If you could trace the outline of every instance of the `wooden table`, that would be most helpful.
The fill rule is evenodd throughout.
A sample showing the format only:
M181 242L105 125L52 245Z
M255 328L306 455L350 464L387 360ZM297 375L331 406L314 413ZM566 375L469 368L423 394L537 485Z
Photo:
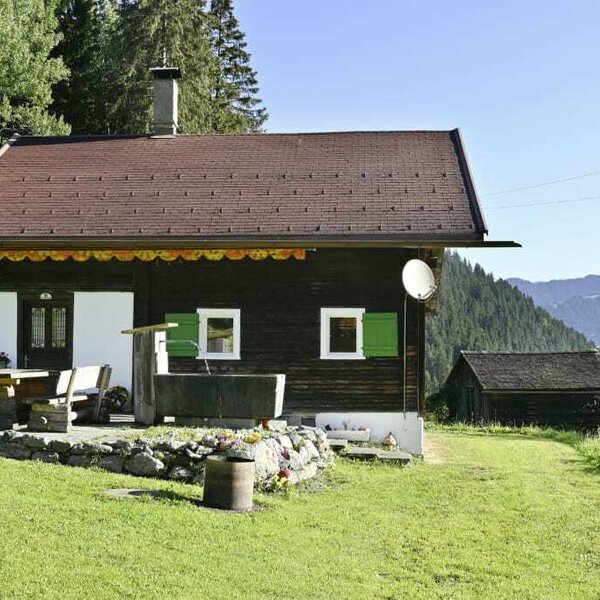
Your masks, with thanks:
M49 379L53 372L37 369L0 369L0 430L5 429L11 429L14 424L18 422L17 413L17 399L15 391L15 386L19 386L26 382L39 383Z

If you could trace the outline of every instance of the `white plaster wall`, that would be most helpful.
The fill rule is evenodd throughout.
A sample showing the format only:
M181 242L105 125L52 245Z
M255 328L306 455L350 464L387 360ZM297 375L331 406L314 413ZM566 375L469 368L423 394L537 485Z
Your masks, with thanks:
M132 390L132 335L121 335L121 330L133 327L133 293L127 292L74 292L73 338L73 367L80 366L110 364L113 370L110 385L120 385Z
M400 448L414 455L423 455L423 439L424 431L423 420L417 412L388 412L384 413L370 412L352 412L348 413L317 413L316 418L316 426L323 429L327 425L335 429L344 429L344 423L351 429L357 429L362 426L371 429L371 440L381 442L385 436L391 432L398 443Z
M17 341L18 313L17 292L0 292L0 352L7 352L11 360L11 368L17 368Z

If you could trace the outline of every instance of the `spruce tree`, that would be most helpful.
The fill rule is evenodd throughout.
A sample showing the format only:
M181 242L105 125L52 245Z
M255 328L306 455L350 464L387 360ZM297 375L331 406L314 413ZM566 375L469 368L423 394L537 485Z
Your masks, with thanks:
M219 67L212 85L211 95L215 108L214 114L215 120L214 127L216 131L260 131L268 116L265 108L261 106L262 101L256 96L259 90L256 71L250 66L250 55L246 49L245 36L234 13L232 0L211 0L210 11L213 52L217 58Z
M59 29L63 37L55 52L57 56L61 56L70 71L70 76L56 85L54 91L55 100L52 109L57 114L62 114L71 127L74 134L113 133L112 118L113 99L118 93L117 82L118 78L114 42L118 26L116 7L116 0L66 0L58 11Z
M212 126L209 81L216 68L216 61L211 51L210 38L204 0L124 0L119 7L121 22L117 52L120 58L119 93L115 98L115 126L118 131L138 133L150 131L152 112L152 82L149 68L164 65L180 67L184 75L180 83L179 116L179 128L182 133L213 132Z
M55 14L56 4L50 0L0 0L0 142L15 133L28 134L69 134L69 128L61 117L57 117L49 112L48 108L52 102L52 86L66 77L68 72L61 58L50 58L50 53L60 40L60 34L56 33L57 24Z

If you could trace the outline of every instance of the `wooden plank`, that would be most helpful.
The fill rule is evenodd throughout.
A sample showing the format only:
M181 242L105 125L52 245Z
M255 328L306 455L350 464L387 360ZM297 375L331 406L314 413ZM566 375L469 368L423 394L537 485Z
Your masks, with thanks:
M177 323L159 323L161 324L138 327L127 329L121 331L122 334L132 334L145 333L159 331L164 331L175 328L179 326Z

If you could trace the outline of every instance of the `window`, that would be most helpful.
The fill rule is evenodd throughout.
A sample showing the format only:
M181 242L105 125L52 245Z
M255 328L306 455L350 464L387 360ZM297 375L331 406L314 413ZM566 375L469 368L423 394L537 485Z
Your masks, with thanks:
M199 323L199 358L222 359L236 360L240 358L240 309L205 309L197 308Z
M363 315L366 309L358 308L321 308L321 359L363 359Z

